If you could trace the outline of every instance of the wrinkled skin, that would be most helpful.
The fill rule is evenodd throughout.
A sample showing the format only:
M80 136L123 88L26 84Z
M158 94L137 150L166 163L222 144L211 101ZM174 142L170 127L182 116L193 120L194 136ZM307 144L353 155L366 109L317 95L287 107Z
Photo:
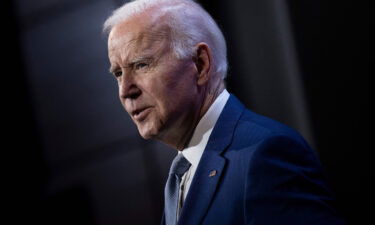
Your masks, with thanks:
M212 58L209 47L204 43L197 44L196 56L183 59L177 59L170 48L168 30L162 23L153 23L135 16L115 26L109 34L108 45L109 58L111 65L111 70L118 82L120 101L136 125L141 136L146 139L153 138L161 141L180 151L186 146L197 124L222 89L222 85L217 85L213 92L209 91L212 78L211 65Z

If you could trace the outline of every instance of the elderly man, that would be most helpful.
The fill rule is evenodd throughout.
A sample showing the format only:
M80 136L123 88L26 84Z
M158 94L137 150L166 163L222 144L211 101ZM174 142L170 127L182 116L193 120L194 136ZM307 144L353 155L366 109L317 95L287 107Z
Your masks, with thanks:
M156 139L178 150L178 154L172 163L168 180L165 189L165 207L162 223L168 225L196 225L200 224L221 225L247 224L260 225L278 225L343 224L331 205L332 197L323 179L319 163L312 150L299 134L282 124L249 111L234 96L229 94L225 88L224 80L227 71L226 48L224 37L217 25L208 13L194 1L186 0L137 0L123 5L113 13L104 24L104 29L109 33L108 47L111 70L118 82L120 101L136 125L141 136L146 139Z

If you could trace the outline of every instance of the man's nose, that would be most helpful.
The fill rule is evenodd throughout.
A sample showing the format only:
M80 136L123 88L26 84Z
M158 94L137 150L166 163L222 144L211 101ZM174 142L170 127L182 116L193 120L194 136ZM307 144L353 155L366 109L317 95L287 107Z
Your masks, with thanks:
M119 81L119 94L121 99L135 99L139 96L141 95L141 90L140 90L136 81L133 76L132 76L124 71L123 70L123 74L121 77Z

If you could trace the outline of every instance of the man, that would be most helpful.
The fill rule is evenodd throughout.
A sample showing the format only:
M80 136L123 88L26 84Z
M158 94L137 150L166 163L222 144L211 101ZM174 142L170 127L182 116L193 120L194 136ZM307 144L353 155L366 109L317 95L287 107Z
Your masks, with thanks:
M259 225L344 224L331 206L332 198L323 180L319 163L313 152L301 136L291 129L279 123L249 111L232 95L227 92L224 84L227 68L225 40L218 26L207 12L195 2L187 0L139 0L128 3L117 9L105 23L103 28L109 33L108 46L111 71L118 81L120 101L137 126L141 136L146 139L156 139L178 150L178 155L173 162L165 190L165 208L162 223L168 225L174 224L187 225L208 224L212 225L247 224Z

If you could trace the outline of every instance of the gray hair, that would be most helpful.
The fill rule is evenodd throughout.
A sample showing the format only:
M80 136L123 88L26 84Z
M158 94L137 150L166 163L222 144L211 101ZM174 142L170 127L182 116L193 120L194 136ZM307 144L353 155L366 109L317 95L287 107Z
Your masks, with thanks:
M109 34L113 27L131 17L151 9L157 9L156 18L151 19L158 19L166 15L169 17L165 22L171 31L171 46L176 57L180 59L193 56L196 44L200 42L204 42L208 44L212 50L214 62L213 63L215 70L223 79L226 77L228 65L227 60L227 51L225 39L220 29L212 17L197 3L192 0L134 0L127 3L114 11L110 17L106 20L103 27L103 31Z

